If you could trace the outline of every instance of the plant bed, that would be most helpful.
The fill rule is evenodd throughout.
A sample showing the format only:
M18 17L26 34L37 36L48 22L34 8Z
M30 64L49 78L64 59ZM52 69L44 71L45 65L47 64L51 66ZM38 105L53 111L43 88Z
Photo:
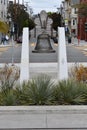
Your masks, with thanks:
M87 116L87 105L86 107L87 101L87 84L81 81L76 81L75 78L71 80L63 81L56 83L52 80L51 80L49 76L45 75L41 75L33 79L28 82L25 82L21 85L17 84L17 86L15 83L19 76L19 71L13 66L12 65L10 69L8 66L4 66L6 67L0 71L0 83L1 81L0 88L0 128L4 129L5 128L9 128L7 129L14 128L62 128L71 129L76 128L80 129L83 128L87 129L87 122L86 124ZM79 73L83 73L83 68L81 68L81 72L78 68L77 74ZM86 78L81 77L83 78L77 78L80 80Z
M86 105L87 103L87 85L85 81L86 81L87 75L85 70L87 70L81 66L80 68L74 68L76 69L72 72L76 73L72 76L75 77L68 80L65 80L57 82L53 81L48 75L44 74L42 74L32 79L27 82L25 82L22 84L17 84L17 81L19 77L19 69L14 66L10 66L10 67L6 65L5 67L0 70L0 106L22 106L41 105L79 105Z

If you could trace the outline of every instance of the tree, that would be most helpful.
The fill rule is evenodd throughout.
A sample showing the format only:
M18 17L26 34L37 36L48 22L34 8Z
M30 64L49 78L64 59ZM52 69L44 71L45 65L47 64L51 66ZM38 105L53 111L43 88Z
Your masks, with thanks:
M87 17L87 3L82 3L74 5L74 7L78 8L78 12L77 12L80 17Z
M0 21L0 32L5 34L8 33L9 29L9 26L4 22Z
M26 26L24 27L29 27L30 29L33 28L34 26L34 24L33 19L32 21L29 17L29 15L26 11L26 7L23 5L17 4L13 4L9 6L8 9L8 13L12 14L11 15L12 20L14 24L14 30L15 32L14 33L18 35L18 36L22 34L23 27ZM31 28L32 24L29 24L29 23L33 23L33 25L33 27L32 26ZM33 22L30 22L31 21Z
M48 15L51 19L52 18L53 22L52 26L54 30L55 29L57 31L58 26L61 26L61 16L59 12L59 14L55 13L48 13Z

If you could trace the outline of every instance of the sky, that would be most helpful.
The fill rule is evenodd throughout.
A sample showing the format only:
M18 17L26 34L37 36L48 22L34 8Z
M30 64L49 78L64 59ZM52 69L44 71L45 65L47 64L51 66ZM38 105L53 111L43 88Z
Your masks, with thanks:
M57 7L60 7L60 3L61 4L63 0L24 0L25 6L26 4L26 3L33 9L33 13L36 14L40 13L41 10L46 10L47 12L51 11L49 12L56 12L57 11ZM22 3L22 0L19 0L20 4ZM11 1L13 0L9 0ZM16 1L17 3L17 0Z

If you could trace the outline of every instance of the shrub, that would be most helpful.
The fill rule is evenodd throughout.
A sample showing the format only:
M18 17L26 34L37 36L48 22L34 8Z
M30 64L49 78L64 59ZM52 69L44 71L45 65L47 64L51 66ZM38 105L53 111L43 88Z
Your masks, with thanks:
M0 69L0 98L1 96L0 103L2 105L15 105L16 100L14 94L14 90L15 82L18 80L19 76L19 69L15 66L10 66L6 64L3 68Z
M86 81L87 79L87 67L85 67L81 65L81 66L78 67L75 72L76 74L76 79L79 81Z
M14 90L12 90L8 91L5 95L4 93L0 94L2 95L2 100L1 105L8 106L12 106L16 105L16 98L14 94Z
M19 76L19 71L18 67L14 66L10 66L6 64L3 68L0 69L0 87L2 91L3 89L3 91L7 89L11 89L14 85L17 80L18 80Z
M29 96L31 104L36 105L40 105L51 104L53 99L53 95L52 95L54 83L52 82L49 76L45 75L41 75L31 81L29 84L29 91L28 89L29 93Z
M70 80L66 81L65 80L60 82L56 85L56 86L54 90L54 93L56 104L60 104L67 105L72 104L73 105L78 104L76 105L80 104L84 104L86 100L85 96L85 92L87 92L87 85L86 84L80 83Z
M29 105L30 101L29 94L29 86L30 82L25 82L21 85L17 85L17 86L14 91L14 92L16 96L16 101L17 105Z
M44 74L42 74L37 77L32 79L27 82L25 82L21 85L19 85L15 86L14 82L18 79L18 75L15 79L15 74L17 73L14 73L14 77L12 74L13 77L10 77L12 73L12 70L9 70L6 65L5 67L7 67L2 71L0 70L0 105L78 105L87 104L87 84L83 82L78 82L75 80L67 80L61 81L55 84L50 78L50 77ZM1 77L2 75L2 79Z
M87 79L87 67L85 67L82 65L74 65L76 66L72 67L69 74L70 78L72 78L78 81L83 81L84 82L85 81L86 83Z

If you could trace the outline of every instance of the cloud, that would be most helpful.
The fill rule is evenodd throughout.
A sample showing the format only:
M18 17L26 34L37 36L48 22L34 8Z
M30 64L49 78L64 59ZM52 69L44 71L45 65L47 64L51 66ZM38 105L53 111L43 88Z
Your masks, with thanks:
M42 10L46 10L48 13L48 11L53 12L57 11L57 7L60 7L60 5L63 0L24 0L25 4L24 2L25 6L27 3L33 10L34 14L36 14L40 12ZM21 2L22 4L22 0L19 0L20 4ZM12 1L14 0L10 0ZM17 0L15 0L17 1L19 1Z
M29 6L31 6L34 12L34 13L38 13L42 10L50 11L52 12L55 11L53 12L57 11L57 7L59 7L62 1L63 0L56 1L58 0L31 0L29 4Z

